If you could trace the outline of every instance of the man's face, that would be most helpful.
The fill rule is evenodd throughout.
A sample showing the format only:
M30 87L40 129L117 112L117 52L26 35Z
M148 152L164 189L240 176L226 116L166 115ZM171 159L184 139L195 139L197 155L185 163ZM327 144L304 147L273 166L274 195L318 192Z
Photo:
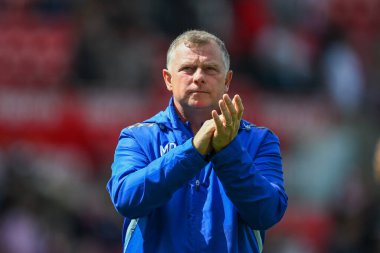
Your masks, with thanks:
M180 44L173 52L168 68L163 70L163 74L167 89L173 93L174 103L179 111L183 113L187 109L217 109L219 99L221 99L223 94L227 92L232 76L232 71L226 71L221 51L218 45L214 41L207 44L199 46L190 44L190 46L184 43Z

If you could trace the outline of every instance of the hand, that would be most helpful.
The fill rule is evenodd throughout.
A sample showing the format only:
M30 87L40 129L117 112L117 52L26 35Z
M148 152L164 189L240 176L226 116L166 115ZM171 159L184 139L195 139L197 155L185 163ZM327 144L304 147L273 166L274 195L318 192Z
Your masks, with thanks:
M241 99L239 95L235 95L232 101L228 95L224 94L222 99L219 102L219 106L221 111L221 115L218 115L217 111L215 110L212 111L212 116L215 126L215 130L212 139L212 145L213 149L217 152L219 151L229 144L236 136L238 132L240 125L240 121L242 117L244 109Z
M214 134L215 128L214 120L210 118L210 120L205 121L202 126L196 134L193 139L193 144L200 154L205 155L206 155L212 151L212 149L211 140Z

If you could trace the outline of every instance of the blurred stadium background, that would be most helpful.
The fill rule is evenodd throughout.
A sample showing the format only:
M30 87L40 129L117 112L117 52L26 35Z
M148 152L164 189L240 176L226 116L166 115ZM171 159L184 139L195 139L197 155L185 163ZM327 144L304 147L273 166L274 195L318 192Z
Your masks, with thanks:
M114 1L98 0L0 0L0 253L100 253L121 252L121 217L114 211L105 189L119 132L125 126L144 119L165 108L169 97L161 77L167 47L175 36L189 28L201 28L214 33L224 39L231 54L234 79L231 93L241 93L246 109L245 118L275 131L281 139L286 185L289 198L289 208L282 222L269 232L264 253L380 253L380 219L379 188L374 181L374 155L376 143L380 135L380 1L376 0L250 0L164 0Z

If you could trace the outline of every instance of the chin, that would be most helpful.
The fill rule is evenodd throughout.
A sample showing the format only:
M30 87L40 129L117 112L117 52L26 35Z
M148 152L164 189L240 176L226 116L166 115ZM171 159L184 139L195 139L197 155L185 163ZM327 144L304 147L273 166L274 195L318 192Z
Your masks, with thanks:
M190 106L194 108L205 109L209 108L210 109L214 109L215 106L209 101L191 101L189 104Z

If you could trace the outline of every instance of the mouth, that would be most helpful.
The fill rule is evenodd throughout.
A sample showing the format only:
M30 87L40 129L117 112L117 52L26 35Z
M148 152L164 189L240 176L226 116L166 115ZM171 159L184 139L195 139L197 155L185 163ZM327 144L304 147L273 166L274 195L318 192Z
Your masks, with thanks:
M196 91L191 91L188 93L195 94L206 94L210 93L206 91L202 91L194 90Z

